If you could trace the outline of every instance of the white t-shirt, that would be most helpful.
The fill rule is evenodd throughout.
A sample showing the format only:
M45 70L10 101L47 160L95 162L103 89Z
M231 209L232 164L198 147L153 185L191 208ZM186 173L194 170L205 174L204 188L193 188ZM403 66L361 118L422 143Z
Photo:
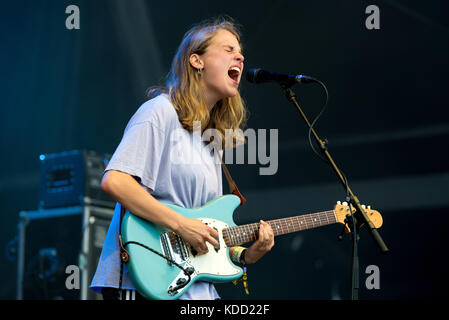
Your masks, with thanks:
M187 208L196 208L217 197L222 195L222 183L221 164L219 160L201 140L200 136L184 129L179 121L176 111L166 95L162 94L142 104L130 120L125 129L123 137L105 170L115 170L127 173L137 178L141 185L158 200L178 205ZM109 287L118 288L120 273L120 265L118 231L120 216L120 206L116 205L115 211L108 230L95 275L90 286L94 291L101 292L101 287ZM191 285L184 295L179 299L197 299L206 300L220 298L212 283L197 281ZM125 263L122 281L122 289L135 289L128 275L128 271Z

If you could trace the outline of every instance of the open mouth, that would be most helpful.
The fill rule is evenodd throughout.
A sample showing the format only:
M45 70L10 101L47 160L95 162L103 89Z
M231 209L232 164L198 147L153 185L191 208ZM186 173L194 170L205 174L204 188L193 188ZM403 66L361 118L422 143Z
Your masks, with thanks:
M228 76L236 83L238 83L239 77L241 71L240 68L236 67L231 67L228 71Z

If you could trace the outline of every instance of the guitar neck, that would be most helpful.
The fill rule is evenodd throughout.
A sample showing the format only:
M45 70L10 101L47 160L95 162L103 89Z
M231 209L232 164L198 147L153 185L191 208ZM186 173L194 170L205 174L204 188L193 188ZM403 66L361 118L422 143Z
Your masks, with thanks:
M326 225L337 223L337 218L334 210L330 210L316 213L307 214L291 217L278 219L267 221L273 230L275 236L281 235L314 228ZM231 227L223 229L223 237L225 242L228 247L238 245L257 240L259 229L259 223L253 223L244 225Z

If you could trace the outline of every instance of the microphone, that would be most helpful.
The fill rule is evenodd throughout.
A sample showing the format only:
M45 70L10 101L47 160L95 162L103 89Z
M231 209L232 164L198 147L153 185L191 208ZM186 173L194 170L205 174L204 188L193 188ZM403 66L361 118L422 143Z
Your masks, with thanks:
M318 80L309 76L303 75L297 75L279 74L266 71L259 68L254 69L247 70L246 76L246 80L252 83L254 83L277 82L283 84L305 83L309 83L318 82Z

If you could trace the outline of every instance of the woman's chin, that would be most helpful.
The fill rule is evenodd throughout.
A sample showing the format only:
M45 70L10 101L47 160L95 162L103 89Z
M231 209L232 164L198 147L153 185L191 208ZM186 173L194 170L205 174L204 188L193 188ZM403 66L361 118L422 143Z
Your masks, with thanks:
M235 87L231 88L231 89L227 91L226 97L233 97L237 95L238 91L238 87Z

